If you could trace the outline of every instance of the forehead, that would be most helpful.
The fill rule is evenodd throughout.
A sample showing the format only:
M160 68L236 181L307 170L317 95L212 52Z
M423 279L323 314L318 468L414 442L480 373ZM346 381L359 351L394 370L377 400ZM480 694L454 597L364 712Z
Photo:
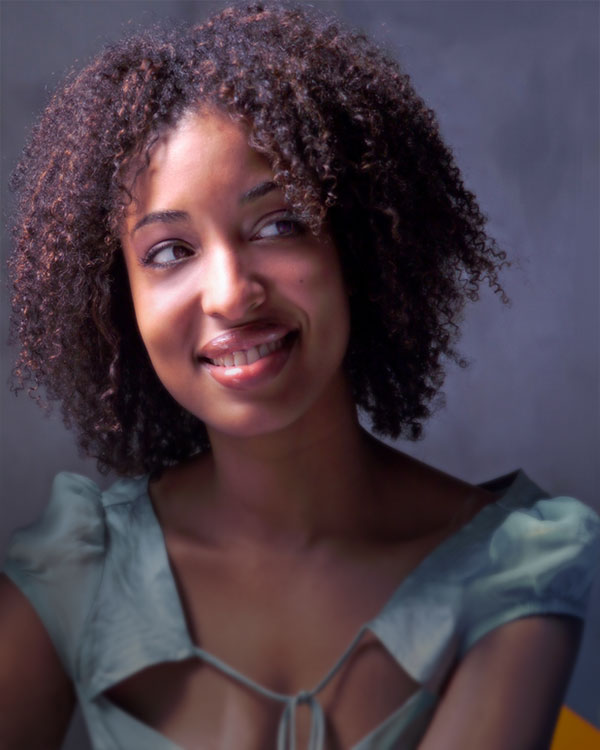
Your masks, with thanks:
M243 192L256 183L256 179L273 174L268 161L249 146L248 141L249 130L223 114L213 112L187 113L175 126L164 133L152 147L148 164L141 170L137 169L130 191L134 199L127 214L129 219L156 207L166 208L174 201L190 198L190 190L197 199L209 198L225 191Z

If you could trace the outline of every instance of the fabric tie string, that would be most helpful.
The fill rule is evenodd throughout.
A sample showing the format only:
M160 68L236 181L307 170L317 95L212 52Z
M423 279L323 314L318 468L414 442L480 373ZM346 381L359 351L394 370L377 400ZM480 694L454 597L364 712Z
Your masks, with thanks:
M277 750L297 750L296 735L296 714L298 705L306 704L311 711L311 723L309 739L305 750L324 750L326 729L326 722L322 706L315 697L335 675L347 659L367 629L367 624L360 629L355 637L336 663L320 682L311 691L301 691L294 695L285 694L269 689L249 678L209 652L195 646L193 651L196 656L236 681L256 692L268 698L286 704L279 723L277 737Z
M296 711L298 705L306 704L311 712L311 725L310 734L306 750L323 750L325 738L325 717L320 703L311 692L303 691L288 699L280 720L277 739L277 750L296 750Z

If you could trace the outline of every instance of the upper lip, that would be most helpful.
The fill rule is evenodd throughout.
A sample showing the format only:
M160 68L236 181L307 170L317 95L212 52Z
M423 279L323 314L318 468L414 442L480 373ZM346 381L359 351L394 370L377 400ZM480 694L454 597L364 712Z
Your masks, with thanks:
M197 358L216 359L235 352L245 351L263 344L279 340L293 331L289 326L273 321L257 321L224 331L205 344L197 353Z

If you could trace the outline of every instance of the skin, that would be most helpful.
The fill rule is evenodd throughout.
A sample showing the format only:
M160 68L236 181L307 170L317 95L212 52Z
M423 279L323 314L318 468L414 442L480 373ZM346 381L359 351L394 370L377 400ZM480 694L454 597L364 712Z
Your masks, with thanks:
M122 242L139 330L156 372L173 397L206 423L212 451L166 471L150 488L193 639L259 683L290 694L317 683L335 662L360 626L380 610L403 578L441 541L493 499L491 495L389 449L361 430L341 367L349 334L348 302L335 247L326 233L314 237L296 222L279 190L263 188L273 179L268 163L248 147L246 132L218 112L190 113L154 146L149 167L132 184L134 200L123 227ZM421 750L464 748L541 748L548 738L575 653L578 628L567 618L527 618L497 629L477 643L453 673ZM108 698L183 747L262 749L271 745L282 707L251 694L198 660L153 666L111 689ZM0 691L11 718L3 728L7 746L58 747L25 718L21 702L29 682L44 682L27 702L27 715L44 715L51 737L61 736L72 702L72 691L40 622L22 596L6 581L3 596L10 605L0 621L0 642L17 644L13 656L0 660ZM328 749L351 747L402 704L419 686L396 665L374 637L366 637L346 666L318 696L328 718ZM282 357L283 365L241 388L222 385L199 355L212 340L268 322L293 332L293 343ZM308 738L309 714L300 706L297 731L301 748ZM16 692L3 690L20 663L24 664ZM49 717L46 689L54 692L59 710ZM27 657L32 640L39 651L35 671ZM484 708L474 716L473 695Z

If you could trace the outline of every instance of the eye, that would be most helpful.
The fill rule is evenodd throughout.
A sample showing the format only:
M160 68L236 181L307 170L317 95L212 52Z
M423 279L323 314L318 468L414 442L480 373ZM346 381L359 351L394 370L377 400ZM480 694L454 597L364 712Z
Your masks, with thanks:
M252 239L263 239L281 237L296 236L304 233L304 225L292 215L284 215L276 218L272 218L267 220L254 235Z
M142 263L147 266L154 266L163 267L175 264L190 257L194 254L194 250L187 245L176 241L166 241L150 249L146 255L142 258Z

